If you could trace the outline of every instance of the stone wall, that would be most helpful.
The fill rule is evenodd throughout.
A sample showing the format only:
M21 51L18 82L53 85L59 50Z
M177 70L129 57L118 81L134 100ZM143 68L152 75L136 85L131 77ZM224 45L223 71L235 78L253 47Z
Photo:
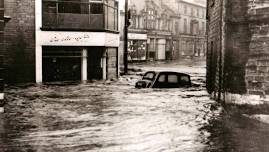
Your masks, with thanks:
M11 20L6 24L5 31L5 45L6 43L5 52L5 60L4 64L7 70L6 77L5 77L8 83L30 82L34 82L35 78L35 0L5 0L5 15L10 16Z
M245 94L247 91L246 87L245 74L246 63L248 59L249 51L249 45L251 36L249 27L248 16L248 1L242 0L227 0L226 6L226 20L225 18L226 23L225 40L226 40L225 47L224 70L224 87L226 92L242 94Z
M221 45L221 32L222 34L221 27L221 15L222 9L221 4L222 6L222 0L208 0L208 9L207 13L208 23L207 32L208 36L207 63L207 88L209 92L210 93L214 93L218 92L220 84L219 78L220 70L221 67L219 66L220 61Z
M250 18L249 16L250 23L251 35L251 40L249 48L250 49L248 61L247 60L246 74L247 90L248 94L260 95L262 96L269 95L269 6L261 7L257 5L255 6L259 8L254 8L249 11L250 13Z
M107 79L109 80L113 79L117 79L118 77L118 52L117 48L107 48Z
M267 5L261 0L252 1L240 0L224 0L222 5L219 0L208 0L208 46L207 77L207 84L209 92L220 92L218 93L226 96L222 99L231 100L241 100L236 103L244 102L242 100L246 100L248 101L253 100L249 97L251 96L257 99L261 97L263 98L269 95L269 5Z
M4 106L3 105L4 93L3 95L4 89L4 82L3 75L4 71L3 66L3 62L4 56L3 58L4 48L4 31L3 33L4 27L4 0L0 0L0 107Z

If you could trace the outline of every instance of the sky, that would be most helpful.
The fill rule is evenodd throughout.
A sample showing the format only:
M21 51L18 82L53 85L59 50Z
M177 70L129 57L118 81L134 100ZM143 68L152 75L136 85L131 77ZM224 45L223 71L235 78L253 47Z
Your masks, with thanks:
M183 0L185 1L194 3L198 3L204 5L206 5L206 0ZM119 0L119 3L120 9L123 9L125 1L126 0ZM164 0L165 3L166 0ZM170 0L167 0L168 1Z

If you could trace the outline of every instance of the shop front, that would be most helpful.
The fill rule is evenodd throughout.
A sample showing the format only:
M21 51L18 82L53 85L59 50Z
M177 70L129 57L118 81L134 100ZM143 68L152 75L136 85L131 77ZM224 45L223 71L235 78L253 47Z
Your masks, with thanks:
M145 34L133 33L129 33L128 36L128 61L145 61L147 58L147 35Z
M115 79L118 78L118 56L119 36L118 34L101 32L63 32L43 31L38 34L43 38L38 41L40 45L36 47L36 82L44 82L67 81L79 81Z

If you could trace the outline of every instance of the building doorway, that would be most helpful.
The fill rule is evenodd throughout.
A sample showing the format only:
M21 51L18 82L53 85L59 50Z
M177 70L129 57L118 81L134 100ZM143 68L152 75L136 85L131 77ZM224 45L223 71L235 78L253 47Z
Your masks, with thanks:
M88 62L87 60L88 66L87 70L88 72L88 80L99 80L103 79L103 74L102 59L105 49L105 47L89 47L87 48L88 52ZM104 66L106 66L105 64Z

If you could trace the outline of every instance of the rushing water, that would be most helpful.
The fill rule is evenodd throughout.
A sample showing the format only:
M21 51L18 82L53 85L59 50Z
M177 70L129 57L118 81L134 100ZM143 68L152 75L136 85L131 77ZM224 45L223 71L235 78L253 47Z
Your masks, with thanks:
M240 121L231 121L229 117L222 113L220 109L213 100L210 99L203 85L199 87L180 89L135 89L134 84L140 77L133 75L129 76L123 77L117 82L98 82L86 84L68 85L48 85L21 87L9 87L7 97L6 113L0 116L0 151L17 152L23 151L28 152L75 152L79 151L86 152L205 152L209 151L232 152L243 148L233 143L240 143L242 138L247 138L250 133L237 138L238 131L232 129L226 126L237 128L243 126L237 126ZM182 66L175 64L169 66L169 67L189 73L193 76L193 82L203 84L205 72L204 66ZM162 69L166 66L162 65L153 65L143 66L144 69ZM240 119L244 125L245 123L244 119ZM257 134L254 129L252 134ZM244 130L238 130L245 134ZM269 136L263 135L264 138Z

